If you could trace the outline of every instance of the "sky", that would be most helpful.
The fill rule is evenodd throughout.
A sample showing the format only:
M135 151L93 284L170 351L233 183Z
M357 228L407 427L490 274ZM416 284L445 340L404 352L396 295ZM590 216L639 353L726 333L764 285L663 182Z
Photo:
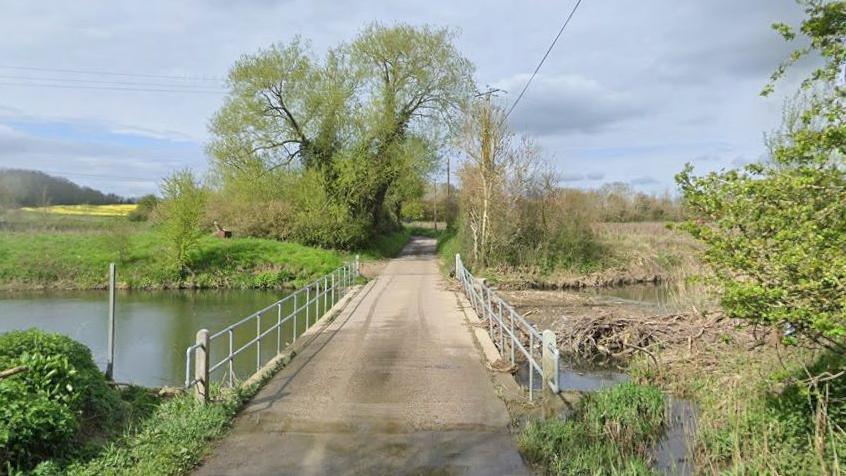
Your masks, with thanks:
M4 1L0 25L0 167L37 169L125 197L156 192L161 179L177 168L206 169L207 123L225 98L223 82L229 67L240 56L299 35L310 40L316 53L350 40L369 22L426 24L456 28L458 49L476 65L475 78L480 89L495 87L508 91L499 97L507 105L518 95L576 0L402 1L349 0L342 2L307 0L67 1L44 0L36 2ZM566 186L591 188L610 182L624 182L649 193L675 192L673 177L688 161L700 172L735 167L764 157L763 134L779 126L784 98L813 64L804 63L781 85L775 97L763 98L758 95L773 70L795 46L784 42L769 26L777 21L798 25L804 12L791 0L585 0L510 119L514 131L533 137Z

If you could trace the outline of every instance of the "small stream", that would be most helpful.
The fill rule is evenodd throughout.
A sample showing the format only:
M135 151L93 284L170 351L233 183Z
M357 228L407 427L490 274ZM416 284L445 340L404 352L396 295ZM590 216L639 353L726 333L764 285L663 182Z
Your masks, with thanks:
M698 409L694 402L669 396L667 402L665 432L652 450L651 455L656 470L663 474L684 476L694 474L691 443L697 427ZM672 298L673 290L666 286L656 285L632 285L622 287L579 290L580 293L590 295L599 304L619 304L645 306L658 312L672 312L676 310ZM591 392L601 390L630 380L629 375L610 368L575 362L568 357L562 356L559 367L559 384L562 392ZM523 361L514 377L521 386L529 387L529 365ZM534 374L532 389L540 390L542 386L540 375Z

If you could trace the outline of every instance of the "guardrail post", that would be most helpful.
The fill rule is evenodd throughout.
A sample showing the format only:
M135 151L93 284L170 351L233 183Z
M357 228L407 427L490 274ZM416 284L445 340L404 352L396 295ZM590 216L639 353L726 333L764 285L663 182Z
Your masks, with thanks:
M228 355L229 385L230 388L234 388L234 381L235 377L234 372L234 358L233 354L234 344L234 329L229 329L228 334L228 341L229 351Z
M529 332L529 347L528 351L529 355L529 401L533 400L534 375L535 371L535 367L532 363L533 359L534 337L534 333Z
M559 393L559 355L555 333L548 329L543 331L542 336L542 363L543 381L546 387L554 393Z
M310 303L311 300L310 295L310 285L306 285L306 300L304 305L305 311L305 327L304 332L308 330L309 326Z
M293 294L293 309L292 313L293 317L293 333L292 342L295 342L297 338L297 331L298 311L299 313L298 304L298 296L299 290Z
M281 352L281 342L282 322L283 304L280 302L278 305L277 328L277 349L276 356Z
M116 292L116 268L114 263L110 263L109 268L109 293L108 324L107 347L107 362L105 374L108 380L113 380L115 348L115 314Z
M209 344L210 346L209 331L206 329L202 329L196 333L196 343L198 347L195 352L195 378L197 381L195 388L195 396L197 400L204 403L208 403L209 399Z
M257 347L256 354L257 352L256 359L256 372L260 371L261 365L261 336L260 338L261 332L261 321L262 313L258 313L256 318L256 322L257 336L256 334L257 341L256 343Z
M360 273L360 256L356 254L355 259L355 267L354 278L357 278Z

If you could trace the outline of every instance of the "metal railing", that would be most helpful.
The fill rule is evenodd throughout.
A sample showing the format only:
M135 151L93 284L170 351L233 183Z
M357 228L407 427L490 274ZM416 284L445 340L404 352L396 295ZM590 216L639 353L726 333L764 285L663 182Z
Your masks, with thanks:
M234 387L238 380L236 376L236 358L251 349L255 351L255 370L250 376L256 373L271 360L282 352L288 343L283 344L283 327L288 326L292 343L330 310L349 290L359 275L359 261L357 255L355 261L347 263L328 274L310 283L291 294L211 335L207 329L198 330L196 343L186 348L185 389L195 388L199 398L207 400L210 375L223 368L227 371L222 381L230 387ZM240 346L236 345L236 332L254 325L256 334ZM275 352L271 357L262 351L262 344L275 332ZM223 338L223 357L216 362L210 363L213 347L220 344ZM268 317L276 319L270 326L267 320ZM195 370L192 377L192 362Z
M554 333L548 330L541 332L483 281L473 276L464 266L459 254L455 255L455 274L473 308L482 321L487 321L489 334L503 359L510 359L511 365L516 365L518 352L525 360L528 365L529 375L529 400L533 399L535 372L554 393L559 392L559 351L555 342Z

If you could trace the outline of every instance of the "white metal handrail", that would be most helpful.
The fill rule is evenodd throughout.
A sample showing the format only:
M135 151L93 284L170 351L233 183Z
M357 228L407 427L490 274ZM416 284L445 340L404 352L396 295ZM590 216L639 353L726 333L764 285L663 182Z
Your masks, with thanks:
M478 316L483 320L488 322L489 335L503 357L509 355L512 366L516 364L516 351L522 354L529 366L529 399L533 398L535 371L543 379L544 371L541 361L542 349L542 333L483 281L473 276L463 263L458 253L455 258L455 275ZM555 363L553 371L547 372L548 378L547 384L554 392L558 392L558 360L560 355L557 346L547 349ZM523 342L527 342L528 347Z
M312 282L283 298L213 334L205 330L198 331L198 342L186 347L185 388L189 389L196 386L214 372L227 365L227 382L230 387L234 387L236 383L235 372L235 357L252 347L256 348L256 373L267 363L262 357L262 341L276 330L276 355L280 354L284 347L282 343L282 326L292 321L292 343L303 333L329 311L348 291L359 275L359 261L357 255L355 261L347 263L328 274ZM227 339L228 351L222 359L205 367L203 372L192 372L192 364L196 365L198 351L203 351L207 360L211 344L225 335ZM239 347L235 349L235 331L255 321L256 333L254 337ZM262 331L262 319L275 310L276 323ZM304 315L304 328L298 329L298 317ZM285 307L287 303L292 303L290 311L285 315ZM206 341L200 341L200 335L208 336Z

